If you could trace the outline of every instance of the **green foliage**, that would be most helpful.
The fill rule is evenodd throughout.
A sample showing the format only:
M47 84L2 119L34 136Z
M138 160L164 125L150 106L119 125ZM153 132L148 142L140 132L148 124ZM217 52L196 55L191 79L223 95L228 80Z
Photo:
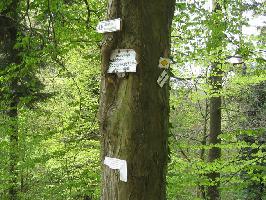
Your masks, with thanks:
M29 179L25 189L27 192L20 198L41 199L77 199L87 195L96 199L99 197L100 170L99 159L99 137L97 120L95 118L98 107L98 96L99 86L97 80L98 75L97 60L91 60L90 63L79 55L77 51L73 51L67 56L70 62L66 62L67 71L54 71L54 68L48 68L39 74L45 79L43 81L46 85L46 90L56 94L45 102L37 104L35 109L31 111L25 110L21 114L23 119L20 124L23 129L22 133L24 134L23 146L24 158L21 171L26 175L25 179ZM89 64L94 64L92 68L88 68Z
M12 121L5 113L9 108L10 94L10 83L15 82L16 86L15 94L19 96L18 115L18 147L19 151L17 167L17 186L19 199L57 199L83 199L87 198L98 199L100 194L100 165L99 134L97 116L99 92L99 55L98 44L101 35L95 33L94 28L102 16L104 10L103 1L90 1L88 5L79 1L66 2L62 0L44 2L37 0L21 3L16 11L19 16L17 22L19 31L16 43L13 49L19 53L20 60L15 64L6 61L10 58L4 56L5 47L1 48L0 69L0 87L1 91L0 100L0 115L1 119L0 130L0 150L2 157L0 164L0 199L8 199L9 182L11 175L8 170L9 166L9 153L10 143L8 131ZM0 10L5 10L9 2L0 3Z
M170 121L171 125L170 150L171 160L169 164L167 180L168 184L168 199L206 199L206 187L216 183L208 179L206 175L214 172L219 173L220 190L222 199L230 200L241 199L258 199L260 194L264 198L259 192L265 183L265 101L264 95L265 87L265 53L263 54L261 43L265 36L262 34L258 36L246 36L241 31L242 26L247 25L247 20L242 14L246 11L255 9L251 4L242 4L238 2L228 1L220 3L222 9L215 12L210 12L204 9L204 1L193 4L179 4L174 21L173 40L172 44L174 65L172 71L175 75L175 80L171 85L171 108ZM208 144L209 126L209 98L214 96L211 91L210 81L209 77L213 75L210 71L210 66L218 62L223 72L223 88L216 96L222 96L222 132L220 136L221 144L212 145ZM221 149L222 157L214 162L208 162L208 152L213 146ZM228 63L227 58L236 54L241 55L245 64L235 65ZM260 8L253 12L260 12Z

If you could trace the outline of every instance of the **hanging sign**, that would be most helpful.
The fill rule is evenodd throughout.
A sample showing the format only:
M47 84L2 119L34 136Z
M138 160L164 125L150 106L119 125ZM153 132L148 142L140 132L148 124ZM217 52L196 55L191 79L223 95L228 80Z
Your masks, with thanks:
M168 75L166 70L165 69L159 77L157 81L157 82L161 88L162 88L169 78L169 75Z
M111 52L109 68L107 71L109 73L117 73L132 72L136 72L137 61L136 60L136 52L132 49L117 49Z
M118 169L120 173L120 180L124 182L127 182L127 164L126 160L121 160L116 158L106 157L105 156L104 163L104 164L108 166L109 168L114 169Z
M159 62L159 68L161 68L168 69L170 65L170 59L166 58L164 58L160 57Z
M100 33L113 32L122 30L121 29L121 19L119 18L117 19L105 21L100 22L97 26L96 29L97 32Z

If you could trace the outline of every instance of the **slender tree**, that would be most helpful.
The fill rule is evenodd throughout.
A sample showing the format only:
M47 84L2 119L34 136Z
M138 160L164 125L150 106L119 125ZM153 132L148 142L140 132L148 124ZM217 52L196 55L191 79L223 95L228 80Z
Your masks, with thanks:
M18 116L18 107L19 99L17 91L18 91L18 81L16 78L12 78L8 84L9 93L6 97L8 106L6 114L9 118L9 139L10 143L9 158L9 174L10 176L9 181L9 185L8 198L11 200L15 200L19 198L17 196L18 192L18 174L17 170L18 158L18 122L17 124ZM13 64L14 65L20 64L20 60L19 53L15 46L17 39L18 33L18 29L16 21L18 17L17 9L19 1L14 0L6 6L6 9L1 12L1 26L0 36L1 44L3 45L1 54L6 56L3 57L2 63L7 64L1 66L7 68L14 68Z
M102 51L102 74L100 112L101 117L102 151L102 159L106 156L122 159L127 161L128 178L127 182L120 181L114 170L109 169L107 166L103 165L102 188L102 200L123 200L127 199L138 200L161 200L166 199L165 190L165 173L167 161L167 149L168 121L169 105L168 101L169 95L167 83L162 89L156 82L163 70L158 67L159 57L169 57L170 39L170 29L175 6L175 0L154 0L140 1L118 0L110 0L109 5L107 19L122 18L123 28L121 32L111 33L106 34L103 42ZM115 74L107 74L107 70L110 56L110 52L115 49L134 49L137 54L137 72L126 74L125 78L120 78Z
M221 133L221 109L222 103L220 93L219 93L221 89L222 85L222 75L221 77L222 72L219 66L215 64L212 70L211 83L213 95L210 99L210 127L209 140L209 144L212 145L220 144L221 140L220 142L219 136ZM212 200L215 200L220 198L219 189L219 183L220 173L215 171L208 174L208 176L211 180L213 182L212 185L208 187L207 194L208 198ZM211 162L215 162L215 160L220 158L221 156L221 149L218 147L211 147L211 148L208 153L208 161Z
M222 86L222 75L223 73L222 68L222 64L219 63L219 55L221 53L221 49L223 45L224 35L223 30L224 32L222 20L223 14L221 13L222 7L218 2L214 2L215 8L214 6L213 17L211 21L212 26L211 27L211 37L209 41L209 46L210 52L219 52L219 54L216 54L216 62L213 63L211 69L210 82L211 86L210 109L210 128L209 132L208 143L214 147L211 147L208 153L208 161L213 164L216 160L221 158L221 148L213 146L222 143L220 142L219 136L221 133L222 116L221 112L222 102L221 92ZM220 194L219 190L220 180L219 182L220 174L218 171L213 171L207 175L212 183L207 189L207 198L211 200L216 200L220 199Z

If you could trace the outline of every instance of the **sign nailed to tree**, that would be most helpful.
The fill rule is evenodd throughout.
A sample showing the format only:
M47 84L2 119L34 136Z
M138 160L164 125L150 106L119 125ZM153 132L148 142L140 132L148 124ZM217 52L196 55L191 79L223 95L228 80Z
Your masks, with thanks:
M168 69L170 65L170 59L166 58L165 58L160 57L159 64L159 68L161 68Z
M117 31L121 30L121 19L119 18L117 19L105 21L100 22L97 26L96 29L98 33L114 32Z
M166 70L164 70L159 77L157 81L157 82L161 88L162 88L169 78L169 75L168 75Z
M121 160L116 158L106 157L105 156L104 163L104 164L108 166L109 168L114 169L118 169L120 172L120 180L124 182L127 182L127 164L126 160Z
M137 61L136 60L136 52L132 49L117 49L113 51L112 52L110 58L110 63L109 68L107 72L110 73L117 73L132 72L136 72Z

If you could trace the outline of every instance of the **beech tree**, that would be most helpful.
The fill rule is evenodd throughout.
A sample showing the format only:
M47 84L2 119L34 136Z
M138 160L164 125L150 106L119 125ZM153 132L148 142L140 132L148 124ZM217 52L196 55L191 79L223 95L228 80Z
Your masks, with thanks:
M122 200L126 199L143 200L149 199L158 200L166 199L165 182L168 146L167 146L169 102L168 101L169 95L167 83L162 88L157 84L157 80L163 70L158 67L159 57L169 57L170 47L170 29L175 6L175 0L150 0L144 1L114 0L110 0L107 19L122 18L122 32L107 33L104 38L102 49L102 71L100 113L102 141L102 159L106 156L126 160L128 175L127 182L121 182L115 171L103 165L102 188L102 200ZM115 74L108 74L107 72L111 51L117 49L134 49L137 54L137 73L127 73L124 78L120 78Z
M208 153L208 162L215 162L216 160L221 158L221 149L215 145L220 144L221 142L219 136L221 134L222 120L222 115L221 111L222 107L222 99L221 95L222 83L222 77L223 73L222 69L223 65L215 60L212 64L211 75L210 77L211 81L210 85L211 85L210 110L210 118L209 143L211 147ZM207 45L211 54L217 54L216 57L217 60L221 60L220 55L224 45L224 38L225 24L223 20L222 8L219 2L215 1L214 2L215 5L213 13L213 19L212 23L211 36ZM207 189L207 198L211 200L216 200L220 199L219 187L220 183L220 174L218 171L214 171L208 174L208 176L212 181L211 185Z

